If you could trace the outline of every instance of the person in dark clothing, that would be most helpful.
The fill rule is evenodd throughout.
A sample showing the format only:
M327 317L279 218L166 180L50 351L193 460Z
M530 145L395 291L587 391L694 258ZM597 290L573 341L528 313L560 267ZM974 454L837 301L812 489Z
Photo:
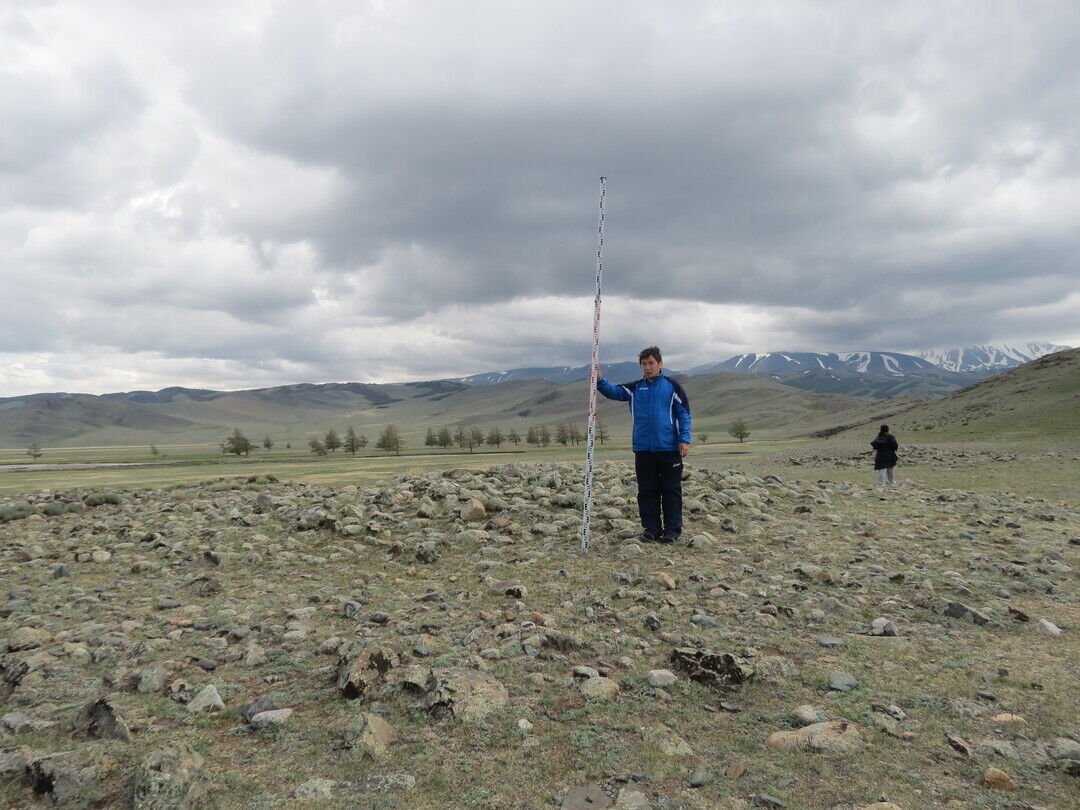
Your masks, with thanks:
M894 470L897 460L898 443L896 439L889 431L888 425L882 425L878 435L872 440L871 446L875 451L874 469L878 472L878 485L891 485L895 483Z
M638 503L644 542L674 543L682 533L682 459L689 453L691 437L691 417L688 398L682 386L675 380L663 374L661 352L656 346L643 349L638 358L644 377L634 382L615 385L602 378L597 366L597 389L605 398L628 402L632 420L632 444L638 488Z

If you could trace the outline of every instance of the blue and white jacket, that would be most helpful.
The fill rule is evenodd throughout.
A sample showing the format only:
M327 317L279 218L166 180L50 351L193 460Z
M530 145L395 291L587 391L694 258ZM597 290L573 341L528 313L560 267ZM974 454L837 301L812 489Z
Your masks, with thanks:
M689 444L691 439L691 417L688 398L682 386L671 378L664 375L662 370L650 381L643 378L634 382L615 385L601 378L597 384L597 390L608 399L628 402L632 419L632 448L634 452L661 452L678 450L680 442Z

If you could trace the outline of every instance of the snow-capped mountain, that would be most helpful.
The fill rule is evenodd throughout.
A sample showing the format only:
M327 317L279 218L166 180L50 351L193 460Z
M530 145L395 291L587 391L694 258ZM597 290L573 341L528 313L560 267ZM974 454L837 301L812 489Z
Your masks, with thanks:
M986 372L997 373L1023 364L1048 354L1065 350L1071 347L1041 342L1028 342L1020 344L991 344L960 348L929 350L915 353L920 357L948 371L961 372Z
M788 372L803 372L827 370L874 374L892 376L901 376L939 370L932 362L915 356L893 352L859 352L827 353L801 352L775 352L738 355L720 363L713 363L691 369L689 373L694 375L720 371L733 371L758 374Z

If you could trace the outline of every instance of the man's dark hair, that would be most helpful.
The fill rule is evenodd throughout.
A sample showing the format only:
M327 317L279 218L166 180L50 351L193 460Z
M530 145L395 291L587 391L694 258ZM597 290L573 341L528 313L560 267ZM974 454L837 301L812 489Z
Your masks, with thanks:
M647 358L651 356L658 362L662 362L662 356L659 348L655 346L651 346L642 350L639 354L639 364Z
M881 425L880 430L880 434L887 434L889 431L889 426L887 425Z

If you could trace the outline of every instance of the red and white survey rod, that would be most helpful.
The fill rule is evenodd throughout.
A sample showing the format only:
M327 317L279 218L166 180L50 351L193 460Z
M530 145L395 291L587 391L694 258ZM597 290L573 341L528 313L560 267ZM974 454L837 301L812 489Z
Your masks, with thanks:
M590 378L587 431L587 446L584 485L583 519L581 547L583 552L588 552L590 545L590 528L592 501L593 471L597 398L597 375L603 258L604 204L606 189L606 177L600 177L598 242L596 264L592 355L590 369Z

